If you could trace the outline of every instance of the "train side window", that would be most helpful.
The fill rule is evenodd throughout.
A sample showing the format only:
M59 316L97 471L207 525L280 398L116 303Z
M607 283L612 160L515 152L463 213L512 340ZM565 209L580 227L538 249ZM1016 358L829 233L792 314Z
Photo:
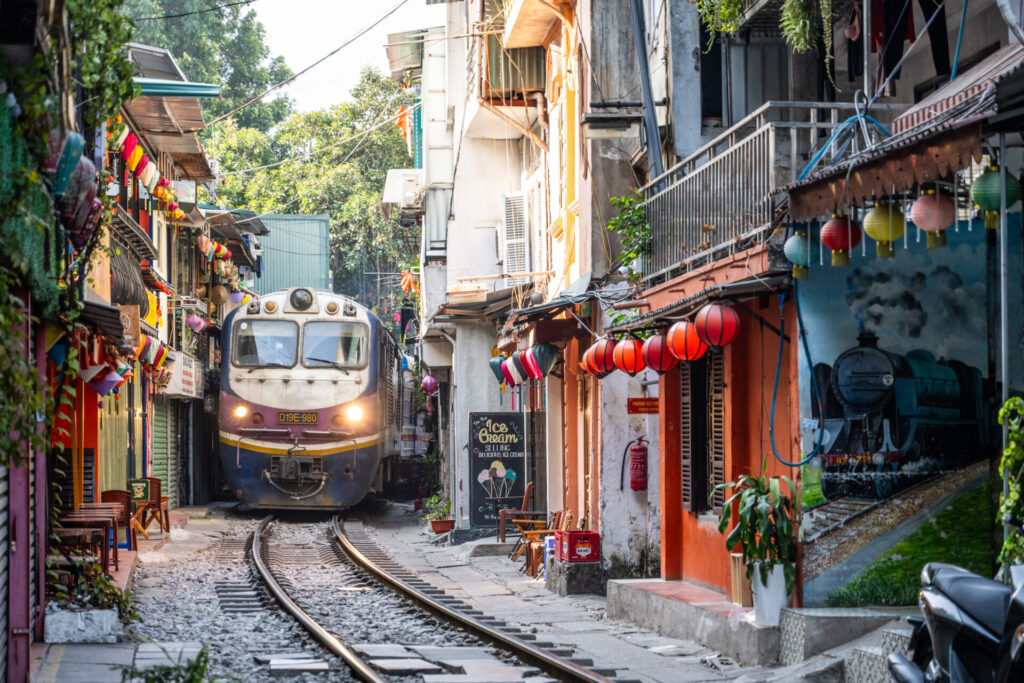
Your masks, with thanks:
M242 320L234 326L233 360L236 365L245 367L274 366L293 367L296 361L298 340L298 325L291 321L257 320Z
M365 367L368 359L368 328L361 323L316 321L307 323L304 327L302 363L308 367L328 367L332 365L353 369Z

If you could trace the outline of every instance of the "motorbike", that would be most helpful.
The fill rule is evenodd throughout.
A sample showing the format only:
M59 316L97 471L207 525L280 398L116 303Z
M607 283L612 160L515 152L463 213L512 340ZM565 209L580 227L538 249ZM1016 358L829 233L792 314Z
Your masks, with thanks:
M890 674L900 683L1006 683L1024 681L1024 565L1009 567L1010 583L983 577L956 566L938 562L926 564L922 570L919 602L923 616L908 619L914 627L910 647L911 659L900 653L889 654L887 663Z

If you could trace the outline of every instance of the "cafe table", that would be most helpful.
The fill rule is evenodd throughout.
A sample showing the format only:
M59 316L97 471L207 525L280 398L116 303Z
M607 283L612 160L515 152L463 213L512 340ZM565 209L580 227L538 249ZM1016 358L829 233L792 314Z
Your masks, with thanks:
M115 570L119 569L118 547L116 541L119 531L118 521L120 505L114 504L118 509L102 508L96 509L84 508L62 515L58 520L59 526L67 528L103 528L104 541L101 547L101 565L104 571L109 571L109 550L111 534L114 540L113 547L113 557Z

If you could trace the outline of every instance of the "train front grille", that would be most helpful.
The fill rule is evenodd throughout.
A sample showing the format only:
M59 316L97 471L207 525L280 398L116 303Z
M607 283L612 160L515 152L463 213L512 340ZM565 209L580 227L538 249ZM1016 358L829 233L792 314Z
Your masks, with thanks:
M279 480L303 482L308 481L317 481L321 480L323 459L319 457L286 456L271 456L270 474L273 479Z

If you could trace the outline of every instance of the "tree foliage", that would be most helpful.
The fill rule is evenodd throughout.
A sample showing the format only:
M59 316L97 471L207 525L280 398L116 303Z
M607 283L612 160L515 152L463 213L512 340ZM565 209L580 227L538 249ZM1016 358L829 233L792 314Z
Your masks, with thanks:
M405 142L389 119L409 98L384 73L366 66L352 92L352 100L318 111L294 114L267 135L231 123L217 126L209 142L210 151L219 161L227 177L217 190L219 199L231 206L245 207L260 213L326 214L330 216L330 248L335 290L352 296L390 316L400 299L396 278L389 278L386 286L378 286L378 277L367 273L395 272L414 259L418 244L419 227L402 227L395 221L384 218L379 207L386 170L412 166Z
M222 86L222 98L202 100L203 114L208 121L234 109L292 74L282 57L271 55L265 39L265 31L254 11L244 6L225 7L211 11L177 17L155 18L209 9L212 4L207 0L176 0L170 3L157 0L125 0L126 13L135 20L134 42L168 49L188 79L193 81L217 83ZM286 118L292 112L292 101L285 96L271 97L235 114L234 121L242 128L251 128L265 132Z

